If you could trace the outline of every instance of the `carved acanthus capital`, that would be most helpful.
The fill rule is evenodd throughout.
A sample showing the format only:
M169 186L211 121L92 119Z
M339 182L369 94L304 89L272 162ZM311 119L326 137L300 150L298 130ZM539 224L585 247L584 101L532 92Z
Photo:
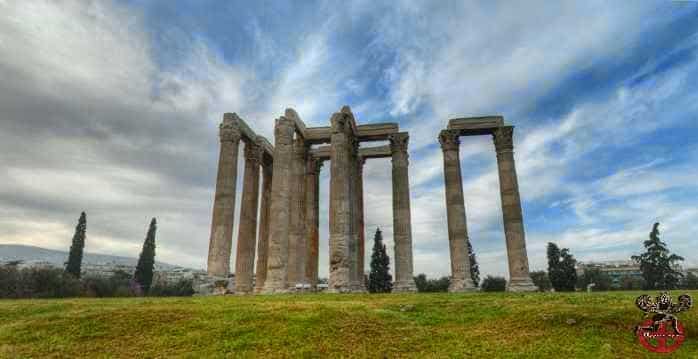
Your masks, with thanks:
M388 136L390 143L391 152L395 153L396 152L407 153L409 140L409 135L406 133L395 133Z
M251 141L245 142L245 157L246 161L254 163L258 165L262 164L264 153L264 148L255 142Z
M309 155L306 162L306 174L312 176L316 175L318 174L320 170L320 166L318 166L318 162L320 162L317 158L311 155Z
M238 142L241 138L241 133L239 125L241 119L234 113L225 113L223 117L223 121L219 126L219 136L221 142Z
M445 151L459 150L460 140L460 133L455 130L442 130L439 135L439 141L441 145L442 150Z
M493 133L493 138L495 146L496 152L502 152L513 151L513 134L514 126L504 126L496 129Z
M295 126L293 120L283 116L276 120L274 133L276 141L282 144L292 144L295 130Z

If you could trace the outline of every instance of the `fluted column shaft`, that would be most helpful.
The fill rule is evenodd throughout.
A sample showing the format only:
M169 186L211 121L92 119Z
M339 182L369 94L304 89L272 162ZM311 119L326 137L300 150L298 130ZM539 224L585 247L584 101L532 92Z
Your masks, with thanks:
M251 141L245 145L245 166L243 182L243 189L240 215L238 239L237 243L235 281L235 290L236 294L247 294L252 292L253 288L253 280L257 226L257 221L259 198L259 181L260 165L262 160L263 150L258 144Z
M497 129L493 135L496 150L505 235L510 276L510 280L508 284L508 291L532 291L536 290L530 277L525 241L525 236L521 203L515 166L513 146L513 126L504 126Z
M447 218L452 277L449 292L455 292L473 290L474 286L471 276L467 244L468 239L465 208L463 194L459 150L459 132L451 130L444 130L440 132L439 140L442 148L444 161L444 172Z
M408 170L409 162L407 149L409 137L406 133L399 133L390 136L390 143L392 155L392 176L393 198L393 235L395 247L395 282L393 288L394 292L399 292L416 291L413 276L413 257L412 242L410 196Z
M330 267L328 291L333 292L350 292L351 268L350 247L352 240L353 219L351 215L351 183L350 172L353 135L350 120L347 114L341 112L334 114L331 120L332 124L331 148L330 213Z
M357 172L357 189L356 193L357 201L358 238L357 251L357 276L364 290L365 288L365 277L364 273L365 267L365 230L363 184L363 167L365 163L365 158L359 158L357 163L358 167Z
M290 203L292 176L291 167L293 156L293 139L295 128L294 122L289 118L283 116L276 121L271 203L270 216L273 223L270 230L268 259L267 266L267 276L262 293L270 293L283 292L287 291L287 266L290 225Z
M307 282L305 274L306 259L307 245L306 247L305 228L305 182L307 154L307 149L303 137L297 136L293 145L292 180L290 185L291 191L291 210L290 215L291 221L290 226L288 264L288 284L290 287Z
M267 266L270 226L270 208L273 172L271 160L270 162L263 163L262 192L260 211L260 218L258 239L257 246L257 258L256 269L255 292L261 292L264 286L267 274Z
M309 156L307 161L306 192L306 215L305 219L306 227L307 249L306 264L306 273L308 281L312 289L316 289L318 280L319 250L319 174L323 162Z
M214 276L227 277L230 271L230 261L232 242L236 188L238 148L240 139L239 118L234 113L226 113L219 128L220 144L220 149L216 187L213 209L207 268L208 275Z

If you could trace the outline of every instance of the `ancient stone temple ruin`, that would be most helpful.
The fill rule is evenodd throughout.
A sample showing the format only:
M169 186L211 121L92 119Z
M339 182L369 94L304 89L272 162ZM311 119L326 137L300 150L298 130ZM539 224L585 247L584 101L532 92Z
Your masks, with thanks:
M525 241L522 211L513 153L513 126L505 124L502 117L493 116L491 117L461 118L450 120L446 129L441 131L439 139L443 153L448 231L452 276L449 291L454 292L474 290L474 285L471 279L470 266L467 247L468 237L460 166L459 147L461 136L487 135L493 136L497 159L504 227L510 277L507 290L512 291L531 291L536 290L529 275L529 269Z
M318 281L319 171L325 161L330 161L329 292L364 292L364 228L363 165L367 159L388 157L392 159L393 217L395 276L394 291L414 291L408 161L408 134L400 131L396 123L358 125L349 107L345 107L333 114L328 127L307 127L294 110L288 109L275 123L273 147L266 139L257 135L236 114L226 113L220 128L220 154L209 249L208 274L215 277L227 277L229 273L235 200L239 140L245 141L245 165L235 270L235 293L282 293L299 288L315 288ZM360 147L361 142L388 141L389 145ZM261 206L259 202L259 180L260 166L262 175Z

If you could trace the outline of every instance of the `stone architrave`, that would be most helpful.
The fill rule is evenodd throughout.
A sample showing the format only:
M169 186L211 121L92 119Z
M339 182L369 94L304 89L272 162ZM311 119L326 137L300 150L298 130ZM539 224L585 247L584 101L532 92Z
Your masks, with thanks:
M459 132L454 130L442 130L439 139L442 149L444 161L444 173L449 244L452 276L449 291L454 292L470 291L475 290L470 271L470 264L467 246L468 237L463 193L459 152Z
M308 283L314 291L317 287L318 278L319 252L319 177L322 161L316 159L308 155L307 167L306 186L306 218L305 216L307 243L306 272Z
M255 292L261 292L264 286L266 280L270 225L270 208L273 170L271 161L263 162L262 172L263 176L262 181L262 194L260 210L260 218L257 251L256 275L255 284Z
M354 135L350 115L343 110L334 114L331 119L331 153L330 157L331 165L330 196L330 249L329 254L330 268L328 288L328 292L350 292L351 279L352 275L351 268L350 247L352 240L353 219L351 213L351 152L353 148Z
M297 136L293 145L293 158L291 167L292 173L292 180L290 185L292 189L290 198L291 208L291 217L288 254L288 285L293 288L298 284L307 284L307 280L305 275L306 257L307 250L305 228L305 196L307 149L304 139L300 136Z
M525 242L525 236L522 211L513 151L513 126L501 126L494 131L493 136L497 157L498 169L504 226L510 276L507 290L512 291L533 291L537 290L530 277Z
M407 133L398 133L389 136L392 155L392 175L393 197L393 234L395 246L395 282L393 287L393 291L398 292L409 292L416 291L416 288L413 277L413 266L410 197L408 167L409 163L408 146L409 137Z
M257 221L259 197L259 176L263 153L263 148L250 140L245 147L245 166L243 182L243 190L240 214L239 229L237 245L235 279L235 294L248 294L253 292L253 280L257 226Z
M231 253L236 189L238 152L241 135L239 124L239 117L233 113L225 113L219 128L220 144L220 149L216 187L213 209L207 268L208 276L227 277L230 271L230 259Z
M288 251L291 215L290 211L292 175L291 165L293 161L293 143L295 128L294 120L287 115L276 120L271 202L270 217L273 223L270 232L267 265L267 276L262 293L278 293L287 292Z

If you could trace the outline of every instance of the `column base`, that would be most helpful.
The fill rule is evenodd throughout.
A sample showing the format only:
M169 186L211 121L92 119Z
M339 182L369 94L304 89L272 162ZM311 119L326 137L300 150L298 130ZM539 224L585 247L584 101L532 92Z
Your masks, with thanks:
M393 284L392 292L397 293L410 293L417 292L417 289L413 279L409 280L397 281Z
M275 284L266 282L264 287L263 287L259 293L260 294L284 294L292 292L289 288L282 284Z
M534 285L530 277L520 277L516 278L511 278L507 285L507 291L514 292L534 292L538 290L538 287Z
M455 293L460 292L474 292L480 290L474 284L473 280L469 278L467 279L452 279L447 292Z

